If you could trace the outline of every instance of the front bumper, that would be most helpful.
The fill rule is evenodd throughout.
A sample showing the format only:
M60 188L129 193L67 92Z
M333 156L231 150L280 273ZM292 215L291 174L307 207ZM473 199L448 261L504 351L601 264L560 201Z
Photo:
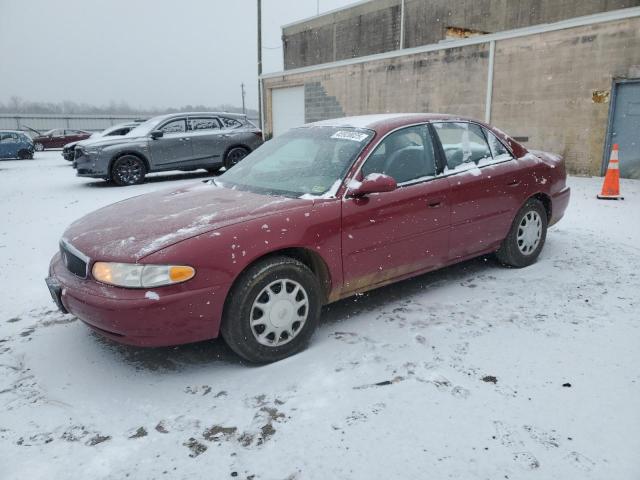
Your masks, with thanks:
M88 155L84 155L78 156L76 152L73 162L73 167L77 171L76 175L80 177L101 178L109 178L108 165L104 165L105 162L99 157Z
M59 306L81 320L95 331L117 342L137 346L154 347L175 345L211 339L218 336L225 296L229 286L222 286L193 290L188 290L188 282L180 285L150 289L127 289L105 285L90 279L83 279L74 275L65 268L59 253L52 258L47 284L55 300L56 291L59 296Z

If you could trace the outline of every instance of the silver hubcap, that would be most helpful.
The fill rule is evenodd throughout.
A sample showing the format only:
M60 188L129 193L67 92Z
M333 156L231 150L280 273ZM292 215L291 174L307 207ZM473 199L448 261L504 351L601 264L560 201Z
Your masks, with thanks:
M288 279L281 279L271 283L260 292L253 303L250 314L251 329L255 338L260 344L271 347L279 346L289 343L301 332L308 316L309 304L308 296L304 288L298 282Z
M532 254L540 243L542 232L542 222L539 214L535 211L529 211L523 217L518 228L517 239L518 248L522 254L527 255Z

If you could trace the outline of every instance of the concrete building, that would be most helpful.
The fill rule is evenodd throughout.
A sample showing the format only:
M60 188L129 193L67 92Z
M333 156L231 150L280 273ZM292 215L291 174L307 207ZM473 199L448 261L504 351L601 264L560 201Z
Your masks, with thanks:
M640 0L372 0L283 27L284 71L262 76L264 129L267 135L276 135L295 125L340 116L387 112L437 112L458 114L488 121L517 137L529 148L553 151L564 155L572 173L599 175L606 166L611 144L620 144L621 176L640 179Z

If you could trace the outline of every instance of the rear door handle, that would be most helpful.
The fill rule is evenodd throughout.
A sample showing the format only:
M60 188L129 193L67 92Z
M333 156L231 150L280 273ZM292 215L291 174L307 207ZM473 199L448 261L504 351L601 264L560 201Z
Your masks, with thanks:
M506 186L513 187L520 185L521 182L518 180L514 180L506 184L508 185Z
M428 207L431 208L437 208L441 206L442 204L442 200L436 200L434 201L429 201L428 203Z
M190 141L190 138L185 137L183 137L179 139L181 140L179 141Z

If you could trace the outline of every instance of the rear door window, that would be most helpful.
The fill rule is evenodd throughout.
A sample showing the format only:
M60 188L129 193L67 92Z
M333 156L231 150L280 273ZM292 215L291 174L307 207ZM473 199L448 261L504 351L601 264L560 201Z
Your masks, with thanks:
M497 137L497 136L490 131L483 129L488 141L493 158L494 162L499 162L512 159L513 157L509 151L504 145Z
M444 122L433 124L443 148L445 155L448 169L453 170L461 168L466 169L470 166L484 163L493 160L491 152L481 128L478 125L465 122Z
M195 117L193 118L189 118L189 122L190 130L194 131L213 130L220 130L220 124L216 118L212 117Z

